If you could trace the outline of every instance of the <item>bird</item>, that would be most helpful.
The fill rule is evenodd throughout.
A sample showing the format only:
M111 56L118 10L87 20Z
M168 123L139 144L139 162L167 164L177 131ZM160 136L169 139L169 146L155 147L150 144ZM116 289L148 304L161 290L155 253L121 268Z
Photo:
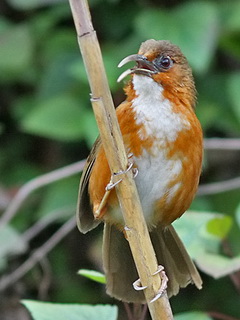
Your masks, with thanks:
M151 39L142 43L138 52L125 58L120 62L119 67L134 61L135 66L123 72L118 81L122 80L130 74L130 80L124 85L125 99L116 109L116 113L126 152L132 160L131 168L134 172L136 185L145 218L158 263L163 266L169 281L166 288L168 297L178 294L179 290L192 282L200 290L202 286L202 280L193 262L171 223L179 218L190 206L197 190L202 168L203 146L203 135L200 123L195 113L196 97L196 90L191 68L186 58L179 47L167 40L157 40ZM98 137L87 159L85 167L81 176L77 209L77 224L80 231L85 233L96 227L100 222L104 222L103 243L103 266L106 276L106 289L108 294L115 298L126 302L145 303L144 293L132 285L138 276L129 245L124 232L124 222L114 186L111 182L111 174L102 143ZM106 191L108 195L105 200Z

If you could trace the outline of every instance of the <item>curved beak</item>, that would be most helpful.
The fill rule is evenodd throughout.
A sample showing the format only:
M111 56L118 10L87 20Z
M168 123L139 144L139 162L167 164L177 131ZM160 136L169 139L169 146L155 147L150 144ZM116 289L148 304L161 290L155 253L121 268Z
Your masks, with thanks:
M127 75L135 73L136 74L140 74L145 75L150 77L153 73L154 74L158 72L158 70L154 64L150 61L148 60L146 56L138 54L135 54L128 56L121 61L118 65L118 67L121 67L127 63L130 62L134 61L138 63L137 64L134 68L128 69L121 74L117 80L117 82L119 82L124 79Z

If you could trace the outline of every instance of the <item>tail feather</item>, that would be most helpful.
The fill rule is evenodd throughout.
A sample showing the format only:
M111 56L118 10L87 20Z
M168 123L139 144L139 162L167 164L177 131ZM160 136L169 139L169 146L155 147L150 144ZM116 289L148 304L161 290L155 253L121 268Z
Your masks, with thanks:
M192 260L186 250L182 242L178 236L173 226L169 226L164 228L160 227L155 229L150 233L153 245L156 253L157 259L159 264L163 265L166 273L169 279L167 291L169 297L177 294L180 288L184 288L190 283L195 284L198 289L202 289L202 281L200 276Z
M104 230L103 253L103 259L107 282L107 293L116 298L127 302L144 303L145 300L143 292L135 291L133 288L132 284L138 277L134 262L128 242L124 237L122 233L113 226L105 224ZM202 286L202 281L198 272L176 232L172 226L169 226L164 228L160 227L153 229L150 234L157 258L159 264L163 265L169 279L167 291L169 297L178 293L181 287L185 287L190 283L194 283L199 290Z
M122 232L118 231L115 227L109 224L105 224L104 228L103 243L103 262L104 270L106 275L107 283L107 293L112 296L119 300L130 302L135 302L144 303L145 301L143 292L136 292L133 288L133 283L138 277L138 276L134 262L128 242L125 238Z

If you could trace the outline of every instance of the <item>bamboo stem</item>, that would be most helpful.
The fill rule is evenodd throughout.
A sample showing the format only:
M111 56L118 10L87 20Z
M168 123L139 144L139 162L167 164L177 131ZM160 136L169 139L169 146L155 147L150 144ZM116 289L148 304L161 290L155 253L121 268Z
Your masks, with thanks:
M78 37L79 46L82 54L90 85L92 94L93 107L100 134L109 165L112 172L118 172L126 169L128 161L117 119L102 59L101 51L99 45L96 34L92 25L88 5L86 0L69 0ZM157 269L157 262L143 214L135 183L130 172L128 172L120 177L124 179L116 187L118 198L122 211L126 227L126 233L140 279L143 286L147 286L144 292L152 318L154 320L158 319L165 320L173 319L172 312L167 295L165 294L159 299L152 303L150 302L156 295L161 285L161 279L159 274L152 276Z

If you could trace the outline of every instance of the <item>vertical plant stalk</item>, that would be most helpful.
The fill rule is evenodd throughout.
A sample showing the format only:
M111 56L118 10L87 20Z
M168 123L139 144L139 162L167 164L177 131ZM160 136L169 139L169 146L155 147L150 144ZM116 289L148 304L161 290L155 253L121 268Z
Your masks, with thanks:
M106 156L112 173L126 170L128 162L112 99L103 63L101 52L95 31L92 25L87 0L69 0L77 33L79 45L82 54L92 93L92 104ZM161 279L159 274L153 275L157 268L157 262L143 214L135 183L130 172L128 172L120 177L124 179L116 187L117 196L121 207L126 227L125 231L142 285L147 287L144 292L152 318L154 320L160 319L165 320L173 319L172 312L167 295L165 294L159 299L152 303L150 302L156 295L161 285Z

